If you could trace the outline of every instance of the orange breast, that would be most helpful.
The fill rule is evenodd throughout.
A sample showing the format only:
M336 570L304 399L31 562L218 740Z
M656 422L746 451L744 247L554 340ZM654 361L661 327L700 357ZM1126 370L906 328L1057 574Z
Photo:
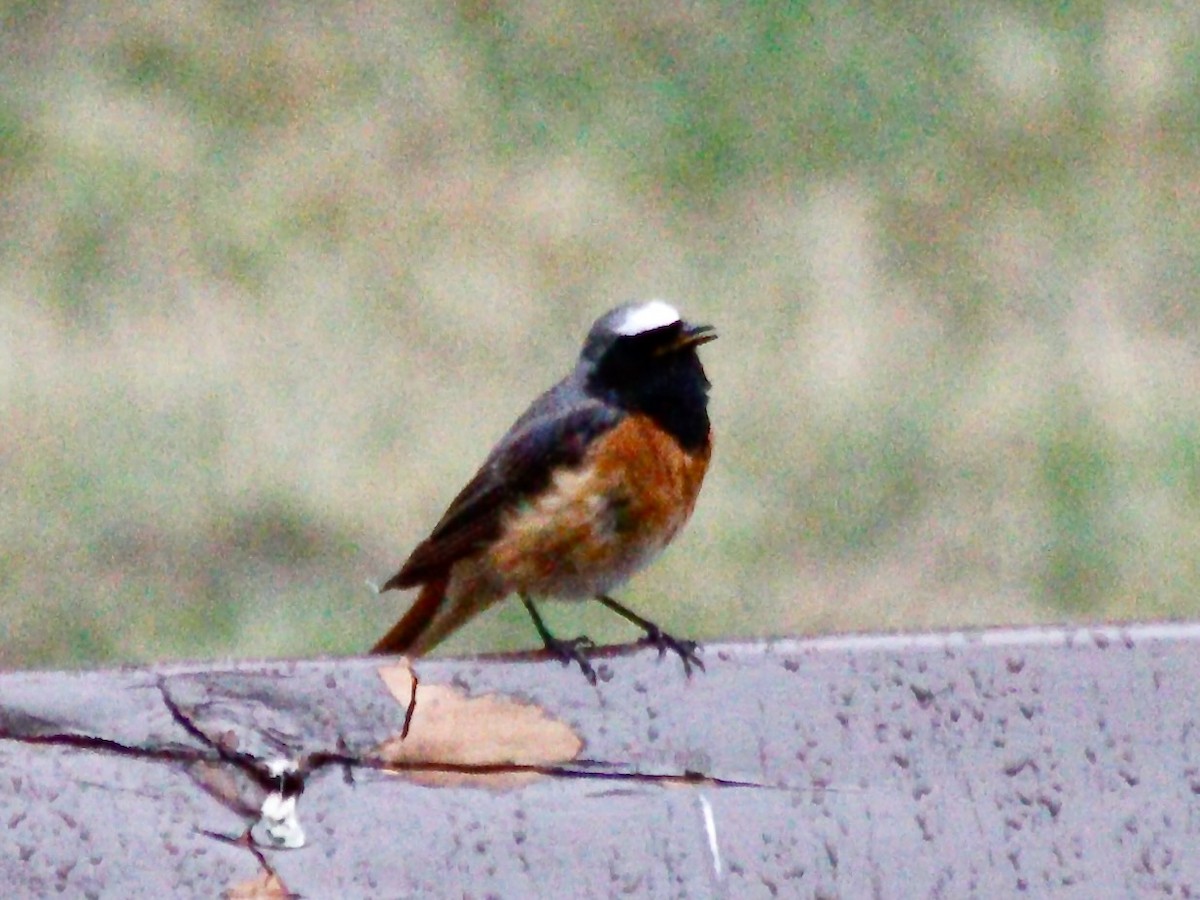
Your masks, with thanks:
M501 534L488 553L489 564L509 590L540 596L583 599L610 590L652 560L678 533L692 513L709 462L711 442L693 454L681 450L677 442L646 416L632 414L594 443L578 467L560 472L538 498L514 510L505 521Z

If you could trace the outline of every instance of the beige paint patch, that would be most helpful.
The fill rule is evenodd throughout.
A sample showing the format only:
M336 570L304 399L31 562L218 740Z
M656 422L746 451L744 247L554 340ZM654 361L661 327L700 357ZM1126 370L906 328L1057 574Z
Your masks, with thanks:
M522 786L542 776L533 769L569 762L577 757L583 746L582 740L569 725L546 714L540 707L494 694L471 698L450 686L419 684L416 690L416 704L407 738L393 737L378 747L377 755L386 762L403 768L396 774L428 786L474 786L503 790ZM413 673L406 664L381 668L378 674L399 702L407 706L412 696ZM516 767L512 770L472 772L458 768Z
M282 900L294 896L276 874L264 871L254 878L233 886L222 895L227 900Z

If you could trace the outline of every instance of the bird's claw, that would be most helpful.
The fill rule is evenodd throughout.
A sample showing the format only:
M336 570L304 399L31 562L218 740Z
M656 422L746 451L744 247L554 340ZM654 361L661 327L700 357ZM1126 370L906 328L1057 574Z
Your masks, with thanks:
M668 650L679 656L684 667L686 677L691 677L693 665L702 671L706 669L697 652L702 648L700 644L694 641L677 639L656 627L651 627L638 643L658 648L660 661Z
M587 658L587 652L595 648L594 640L585 635L570 639L562 639L549 637L544 640L546 650L558 658L567 667L573 662L578 664L585 678L594 686L597 682L597 677L594 669Z

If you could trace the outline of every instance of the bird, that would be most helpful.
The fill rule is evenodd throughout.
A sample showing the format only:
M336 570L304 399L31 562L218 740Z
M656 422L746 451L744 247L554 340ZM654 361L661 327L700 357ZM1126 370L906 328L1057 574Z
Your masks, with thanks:
M657 299L615 307L594 320L571 373L536 398L502 437L429 534L379 590L421 588L410 608L372 648L372 654L423 655L482 611L515 593L521 599L545 648L567 666L575 662L592 685L597 677L587 655L596 647L587 635L561 640L549 631L533 599L597 601L643 630L642 642L680 657L687 677L703 667L697 642L675 638L609 596L612 591L655 559L678 534L693 512L712 453L712 432L708 411L709 383L697 349L718 337L714 326L688 323L671 303Z

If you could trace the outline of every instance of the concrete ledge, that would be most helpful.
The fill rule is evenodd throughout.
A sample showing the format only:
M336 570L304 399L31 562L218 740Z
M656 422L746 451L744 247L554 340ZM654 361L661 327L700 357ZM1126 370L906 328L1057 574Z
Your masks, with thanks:
M686 681L676 659L613 650L600 664L597 688L556 662L521 657L405 662L355 659L184 665L78 673L17 672L0 675L0 879L20 896L397 897L407 896L888 897L1196 895L1200 890L1200 740L1197 725L1200 624L1083 629L1037 629L708 645L707 672Z

